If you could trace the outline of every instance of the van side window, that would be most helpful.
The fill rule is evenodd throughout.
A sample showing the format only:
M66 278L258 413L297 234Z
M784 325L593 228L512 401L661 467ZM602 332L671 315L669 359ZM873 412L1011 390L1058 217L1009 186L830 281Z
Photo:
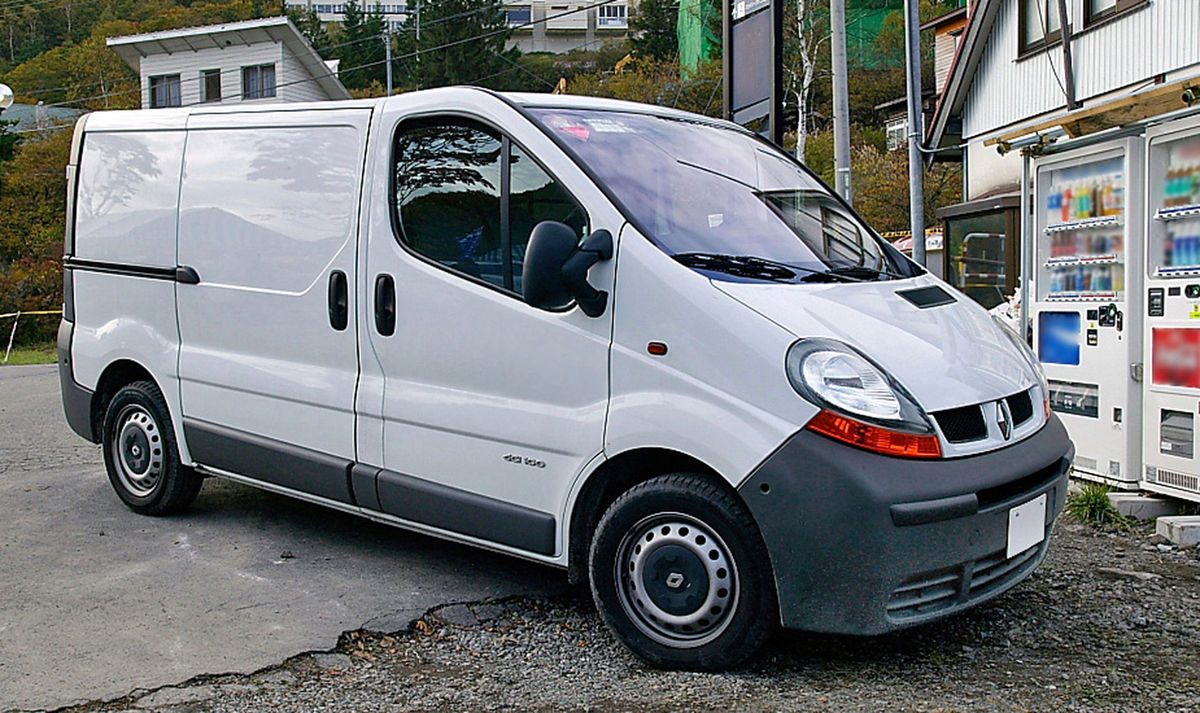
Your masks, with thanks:
M533 227L543 221L550 220L562 222L570 226L581 239L586 234L587 220L583 211L565 189L550 176L519 147L514 144L510 146L509 158L510 162L509 227L511 246L510 252L513 265L514 291L521 293L521 277L524 254Z
M523 258L532 228L543 219L566 222L582 237L587 224L586 214L570 195L523 150L491 129L462 118L410 125L398 131L394 151L394 198L401 241L412 250L458 272L520 294Z
M457 123L420 126L402 132L397 139L395 151L395 197L403 240L410 248L451 268L501 287L505 286L500 234L502 141L498 136L470 125Z

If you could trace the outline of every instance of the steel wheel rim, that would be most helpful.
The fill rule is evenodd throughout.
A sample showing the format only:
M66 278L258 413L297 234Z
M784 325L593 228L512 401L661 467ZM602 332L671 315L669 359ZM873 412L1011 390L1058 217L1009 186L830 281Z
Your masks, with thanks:
M614 571L619 601L625 613L638 630L656 642L674 648L690 648L702 646L716 639L728 628L738 603L740 594L736 565L728 547L712 528L695 517L678 513L662 513L645 518L628 530L618 547Z
M144 407L135 404L124 407L117 416L111 455L121 485L132 495L143 498L153 493L161 480L163 469L163 447L160 430L155 419Z

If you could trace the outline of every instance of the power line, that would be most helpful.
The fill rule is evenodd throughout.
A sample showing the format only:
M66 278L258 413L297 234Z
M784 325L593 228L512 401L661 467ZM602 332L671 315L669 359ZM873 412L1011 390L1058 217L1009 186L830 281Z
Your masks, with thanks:
M391 61L401 61L425 54L450 48L507 33L514 29L519 29L598 7L611 4L619 0L600 0L593 3L547 16L541 19L479 34L469 37L451 41L433 47L420 49L393 57ZM63 106L106 99L142 92L139 79L139 86L133 89L62 101L43 105L49 107ZM339 68L339 72L347 72L381 65L389 60L383 59L345 68ZM318 81L319 77L305 77L300 79L277 84L275 89L313 81ZM184 81L198 83L203 79L198 76L180 79L181 87Z

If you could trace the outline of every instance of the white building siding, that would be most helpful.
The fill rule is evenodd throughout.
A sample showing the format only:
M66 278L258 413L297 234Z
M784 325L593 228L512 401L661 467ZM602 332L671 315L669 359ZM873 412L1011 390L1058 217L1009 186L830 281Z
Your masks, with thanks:
M1189 67L1200 73L1200 3L1195 0L1152 0L1147 6L1108 23L1076 34L1072 44L1077 99L1082 101L1152 81L1157 74L1185 76L1180 70ZM998 14L962 113L964 138L975 138L1056 110L1065 110L1065 98L1058 81L1065 81L1060 46L1017 60L1018 42L1017 0L1005 0ZM1082 28L1083 0L1068 0L1074 28Z
M284 101L293 102L321 101L329 98L301 63L294 53L287 48L283 48L282 55L281 68L277 76L277 81L279 97Z
M187 106L200 103L200 71L208 69L221 69L222 103L242 101L242 67L275 63L277 75L277 85L282 83L280 68L283 57L282 43L262 43L248 46L205 49L194 51L149 55L141 59L142 93L142 107L149 107L149 79L154 76L180 74L182 105Z

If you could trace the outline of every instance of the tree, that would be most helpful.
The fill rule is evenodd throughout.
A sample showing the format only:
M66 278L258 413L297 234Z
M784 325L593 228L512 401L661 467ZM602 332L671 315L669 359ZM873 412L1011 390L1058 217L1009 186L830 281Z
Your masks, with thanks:
M631 42L634 52L642 56L665 61L673 60L678 54L677 24L679 4L678 0L641 0L629 22L632 37Z
M811 128L810 120L812 111L811 95L819 64L828 68L827 47L830 34L828 3L823 4L815 0L796 0L793 6L790 2L785 11L785 59L786 91L796 102L796 151L798 156L805 156L808 136ZM828 75L827 69L821 74Z
M327 58L334 55L328 49L333 43L328 31L315 10L310 7L301 8L289 7L285 9L289 18L301 33L322 56Z
M677 61L664 61L647 58L639 58L621 72L603 71L579 76L568 84L568 91L573 94L607 97L673 107L710 116L720 116L723 110L720 92L722 68L720 62L701 63L696 71L684 73Z
M365 12L356 0L351 0L345 6L341 25L335 41L340 46L330 52L341 61L339 72L341 80L349 90L367 88L373 81L383 82L386 78L384 34L384 19L377 6L370 12Z
M885 151L869 144L853 148L852 174L855 187L855 208L873 228L881 232L907 230L909 226L909 200L908 155L906 151ZM937 209L959 202L961 198L961 164L939 163L925 170L924 212L927 226L933 221Z
M520 49L505 47L512 31L508 26L502 3L495 0L426 0L422 8L419 40L415 14L409 16L397 40L400 71L406 83L418 88L473 84L503 89L508 75L518 71L515 66L520 56Z

